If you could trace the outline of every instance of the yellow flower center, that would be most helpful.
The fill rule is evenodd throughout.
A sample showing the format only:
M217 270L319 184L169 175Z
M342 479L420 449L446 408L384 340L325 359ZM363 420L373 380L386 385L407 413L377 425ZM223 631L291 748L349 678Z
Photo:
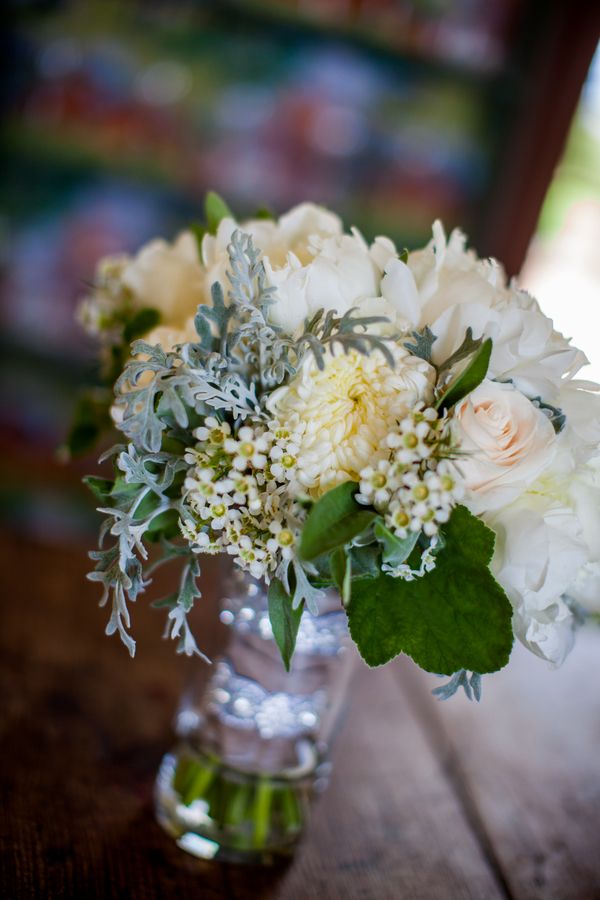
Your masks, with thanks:
M424 501L429 495L429 491L425 484L420 484L415 486L413 490L413 495L417 501Z
M397 527L403 528L407 526L410 520L408 515L405 511L401 510L394 515L394 521Z

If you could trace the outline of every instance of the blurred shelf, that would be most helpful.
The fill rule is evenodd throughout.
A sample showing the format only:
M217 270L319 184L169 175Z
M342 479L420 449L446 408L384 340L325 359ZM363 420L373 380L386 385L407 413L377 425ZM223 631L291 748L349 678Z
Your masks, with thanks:
M302 4L297 3L296 8L279 0L213 0L206 5L210 10L228 10L251 21L273 27L277 25L345 43L350 42L368 51L424 66L434 72L459 78L491 79L504 71L508 61L508 54L498 45L494 48L488 46L485 52L476 52L475 30L463 32L463 50L452 52L449 42L434 38L436 30L433 18L428 30L428 22L407 15L403 23L401 19L400 4L390 4L385 10L380 10L382 22L373 15L368 15L368 3L363 4L362 13L349 14L347 24L327 12L328 3L313 4L312 13L302 9ZM469 53L464 46L471 36ZM357 8L357 3L347 5Z

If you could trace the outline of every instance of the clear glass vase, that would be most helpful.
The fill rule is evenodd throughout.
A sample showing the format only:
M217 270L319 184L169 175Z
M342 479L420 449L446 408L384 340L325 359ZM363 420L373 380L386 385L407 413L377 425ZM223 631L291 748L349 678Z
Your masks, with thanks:
M268 619L266 586L231 566L222 569L220 621L228 626L224 649L210 667L200 662L198 674L184 695L176 719L178 742L172 752L164 757L156 780L155 799L158 821L183 849L202 858L268 863L293 852L306 823L311 798L326 786L330 769L328 751L356 655L348 636L346 617L337 594L325 591L316 616L303 612L290 673L285 672Z

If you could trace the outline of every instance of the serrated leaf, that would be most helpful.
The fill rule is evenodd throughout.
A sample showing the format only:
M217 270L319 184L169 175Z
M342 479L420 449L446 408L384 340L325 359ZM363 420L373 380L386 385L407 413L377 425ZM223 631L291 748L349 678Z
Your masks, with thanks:
M465 369L455 377L445 389L435 405L437 409L449 409L473 391L485 378L488 370L492 347L492 341L489 337L481 345Z
M303 529L298 553L302 559L309 561L347 543L367 528L375 517L375 513L360 506L354 498L357 487L356 482L346 482L333 488L321 497L310 510Z
M303 612L304 605L302 604L295 609L293 608L292 599L286 591L282 582L275 577L270 584L268 594L268 607L269 617L274 637L280 652L286 671L290 670L291 660L294 652L298 630Z
M386 527L382 521L376 521L374 527L374 532L382 548L382 561L393 566L398 566L403 564L411 554L418 540L419 533L409 532L406 538L402 539L398 537Z
M435 569L423 577L408 581L382 574L377 579L354 582L348 614L351 635L366 662L371 666L384 664L400 653L406 653L423 669L438 674L451 675L463 669L482 674L500 669L507 663L513 641L511 603L488 569L494 547L494 533L464 507L457 506L444 530L446 546L437 556Z
M209 191L206 195L204 205L206 222L208 232L213 235L216 234L219 224L224 218L233 218L233 214L225 201L214 191Z

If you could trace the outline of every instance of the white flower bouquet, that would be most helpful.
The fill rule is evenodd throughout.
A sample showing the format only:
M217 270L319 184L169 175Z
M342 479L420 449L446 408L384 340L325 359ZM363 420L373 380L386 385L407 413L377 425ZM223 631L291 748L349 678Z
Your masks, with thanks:
M259 218L238 224L222 200L211 193L206 202L207 226L182 233L173 244L154 240L133 257L113 257L100 262L93 290L80 306L80 319L101 340L110 378L116 377L111 417L126 440L108 452L114 462L114 479L87 478L106 516L92 580L100 581L113 606L107 633L118 632L133 655L128 606L146 587L147 542L157 542L163 559L178 558L184 567L177 592L165 600L171 634L186 654L200 653L186 618L199 592L200 556L227 553L238 567L268 583L270 622L285 665L289 667L302 609L313 610L320 591L335 586L348 615L351 636L368 665L381 665L403 651L427 671L453 677L438 693L447 697L459 687L479 697L481 675L505 666L515 636L540 657L559 665L571 647L576 623L600 610L600 411L597 385L573 378L587 359L552 327L534 299L507 280L497 262L477 259L458 230L447 241L441 223L433 224L433 239L422 251L400 252L383 236L369 245L355 228L346 234L337 216L312 204L300 205L278 219Z

